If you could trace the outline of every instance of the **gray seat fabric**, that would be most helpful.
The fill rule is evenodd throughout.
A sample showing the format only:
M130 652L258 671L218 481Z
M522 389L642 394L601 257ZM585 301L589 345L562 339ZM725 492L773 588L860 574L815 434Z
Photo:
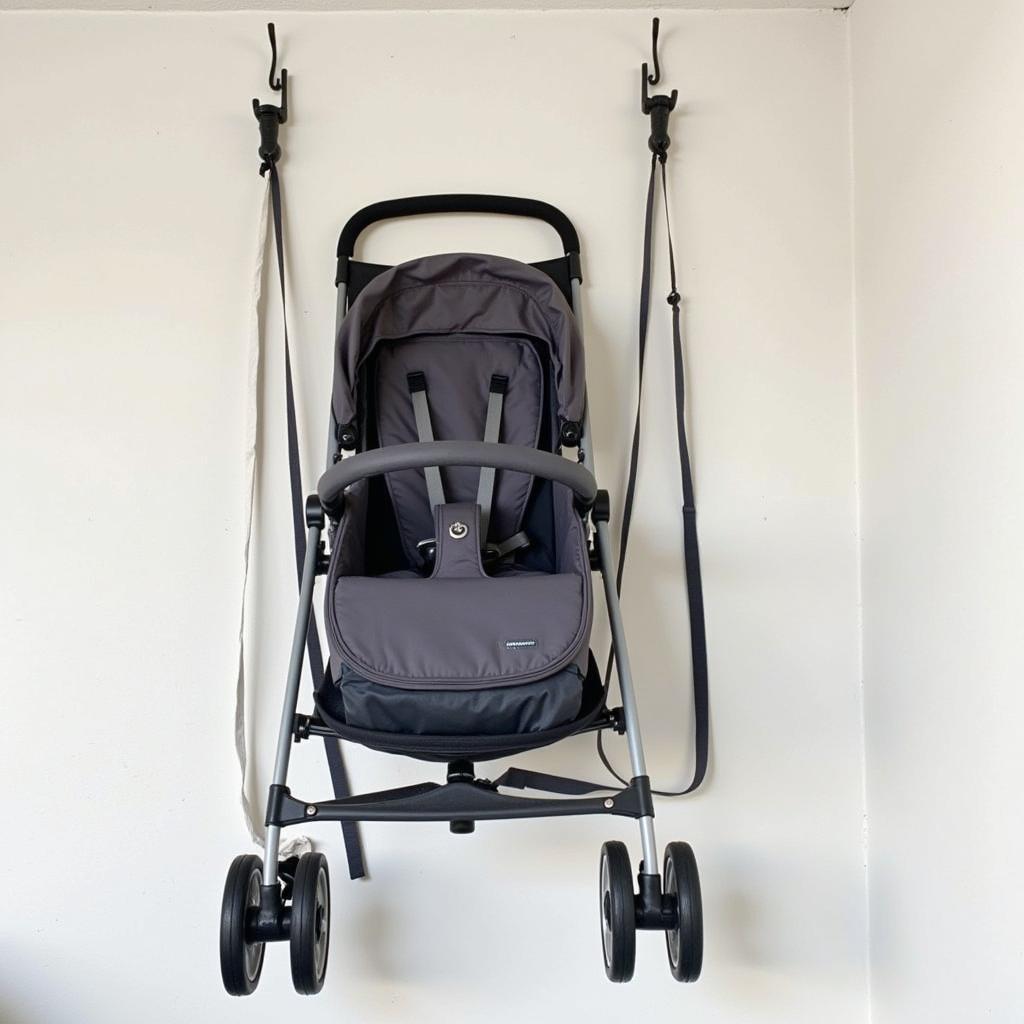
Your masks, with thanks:
M588 623L581 580L573 574L538 574L523 576L481 577L476 579L348 577L339 580L335 592L335 615L345 628L338 645L343 662L374 681L417 690L425 682L465 690L532 681L554 674L577 657L580 639Z
M429 578L404 570L381 577L339 575L333 578L333 599L329 604L328 629L337 660L335 675L348 723L376 731L459 735L541 731L570 720L579 713L592 613L583 532L568 495L562 495L560 519L569 526L562 543L562 572L529 572L507 567L497 575L487 575L480 560L479 507L474 503L449 503L436 508L432 531L438 538L436 562Z
M479 468L442 466L444 502L433 509L422 470L402 470L352 485L345 494L344 514L334 530L325 605L335 699L324 698L324 706L342 710L346 730L365 730L369 740L384 734L427 737L439 755L438 737L474 737L558 733L584 713L593 714L593 696L584 700L592 610L592 588L585 530L571 491L560 483L537 484L530 474L496 471L488 537L480 536ZM508 260L458 256L425 258L378 277L355 301L339 337L334 410L339 417L361 416L360 434L370 446L386 447L419 441L409 375L424 375L432 434L440 440L478 441L483 438L492 376L506 377L499 442L555 451L560 417L582 415L582 350L566 302L538 272ZM497 543L525 529L533 534L530 547L485 568L480 555L486 541ZM417 545L431 537L437 543L433 563L426 568Z
M479 440L483 439L491 376L497 373L509 378L499 437L503 443L537 447L542 411L543 383L540 360L531 342L521 338L460 334L444 336L406 339L382 344L377 356L377 436L382 446L418 441L418 434L407 382L409 373L422 372L427 380L427 399L435 438L446 440ZM423 471L408 470L388 474L387 481L405 552L414 561L417 543L432 535L432 514ZM504 472L496 476L490 539L499 542L519 530L533 479L522 473ZM452 467L441 470L446 500L456 502L475 500L481 470L471 467Z

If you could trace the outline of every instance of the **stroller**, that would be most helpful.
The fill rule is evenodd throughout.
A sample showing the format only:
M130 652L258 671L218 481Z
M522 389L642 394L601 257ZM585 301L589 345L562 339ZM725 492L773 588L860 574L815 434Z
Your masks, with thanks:
M541 201L480 195L441 195L380 202L354 214L338 243L338 313L327 469L305 507L306 541L298 611L267 816L265 856L241 855L230 867L222 905L220 950L223 981L231 994L249 994L258 984L266 942L289 941L293 981L299 993L319 992L327 965L331 893L326 858L316 851L279 864L281 829L314 821L447 821L453 833L472 833L477 821L590 814L626 815L639 823L641 855L636 887L626 844L607 841L600 852L599 905L605 971L617 983L633 977L637 928L665 931L671 972L680 981L696 980L702 961L701 897L694 854L685 842L669 842L661 859L654 838L653 807L612 560L608 494L597 487L588 420L580 311L580 248L576 230L563 212ZM531 265L498 256L459 253L423 257L389 268L352 259L360 232L380 220L456 211L538 218L559 233L564 256ZM286 786L291 745L310 736L340 738L378 750L446 764L446 780L318 802L298 798ZM491 781L476 776L475 763L526 752L588 730L626 734L632 777L624 788L604 787L513 768ZM300 682L317 575L324 575L330 668L316 691L314 714L297 714ZM608 707L607 683L590 652L594 572L602 579L623 706Z

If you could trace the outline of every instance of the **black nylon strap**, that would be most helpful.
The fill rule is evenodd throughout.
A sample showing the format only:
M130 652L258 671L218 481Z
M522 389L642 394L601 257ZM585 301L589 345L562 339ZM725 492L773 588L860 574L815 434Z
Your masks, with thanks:
M680 306L669 210L665 160L656 154L652 156L646 199L638 337L638 384L637 407L619 540L619 555L616 576L616 591L621 592L634 501L636 492L640 449L644 370L650 309L654 206L659 167L667 233L671 291L667 299L672 311L673 357L676 421L682 495L683 543L690 631L695 743L695 761L692 781L683 789L675 791L653 790L656 795L677 796L693 792L700 786L706 774L709 756L709 702L706 633L692 472L685 423L685 381ZM602 734L598 732L597 741L599 756L610 773L625 785L627 781L613 769L603 749ZM614 663L614 652L610 650L604 679L607 685Z
M296 414L287 321L281 186L276 164L271 161L261 167L261 174L268 171L277 268L280 287L284 342L288 457L294 540L298 578L300 586L306 551L304 508ZM351 788L339 740L324 736L324 743L335 799L351 796ZM358 823L347 821L341 823L350 877L355 879L367 875ZM314 690L319 690L330 667L325 667L315 613L311 612L306 641L308 660Z
M511 767L494 781L494 786L518 789L528 789L565 795L585 795L596 792L606 791L616 788L605 784L600 784Z

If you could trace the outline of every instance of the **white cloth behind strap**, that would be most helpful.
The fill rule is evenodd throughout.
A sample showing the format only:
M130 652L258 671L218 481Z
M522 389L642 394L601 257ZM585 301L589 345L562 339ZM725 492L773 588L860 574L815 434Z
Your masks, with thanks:
M245 634L246 603L254 513L258 423L259 419L259 377L261 357L261 327L263 263L266 249L269 203L269 186L263 196L257 232L254 269L251 285L252 301L247 354L246 381L246 416L243 487L243 542L239 621L237 645L238 653L234 725L235 747L240 769L240 800L247 828L253 843L263 847L265 834L262 816L256 814L247 789L247 756ZM313 848L307 836L297 836L282 844L281 859L306 852Z

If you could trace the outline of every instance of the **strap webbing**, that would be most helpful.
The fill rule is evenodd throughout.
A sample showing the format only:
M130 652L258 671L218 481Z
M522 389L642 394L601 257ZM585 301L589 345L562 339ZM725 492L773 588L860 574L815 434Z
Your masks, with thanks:
M268 171L275 248L281 300L285 362L285 377L289 474L297 573L300 586L306 549L303 496L295 404L287 320L281 186L276 164L270 161L260 169ZM339 740L334 737L323 737L335 798L339 800L352 794ZM319 690L330 667L325 667L315 613L311 613L306 637L309 667L315 691ZM358 824L354 822L341 822L350 875L353 879L365 876L366 871Z
M529 547L531 544L529 537L524 531L519 531L500 543L488 545L488 550L494 551L499 559L503 559L517 551Z
M605 784L600 784L511 767L492 782L497 787L528 789L565 795L585 795L596 792L606 791L616 788Z
M508 381L506 376L496 374L491 376L483 440L488 443L499 443L504 399ZM477 503L480 509L480 535L481 543L486 545L494 491L496 472L495 467L482 467L479 476Z
M646 200L638 336L638 384L637 405L619 542L619 556L616 574L616 590L621 592L634 501L636 493L641 436L641 419L644 371L651 297L651 278L655 195L659 172L666 224L671 290L667 300L672 310L673 360L677 439L680 467L682 498L683 544L690 632L695 742L695 763L692 781L683 789L675 791L653 790L657 795L672 796L684 795L698 789L706 774L709 752L709 703L706 637L694 491L685 420L685 380L680 307L669 211L665 158L652 155ZM607 769L625 785L627 781L613 769L603 749L601 733L598 731L598 752ZM606 671L606 685L613 666L613 655L610 651Z
M419 370L407 374L407 381L415 418L418 437L420 442L433 442L434 437L430 415L425 374ZM426 466L424 470L428 499L432 509L445 503L445 495L439 468L435 466Z

